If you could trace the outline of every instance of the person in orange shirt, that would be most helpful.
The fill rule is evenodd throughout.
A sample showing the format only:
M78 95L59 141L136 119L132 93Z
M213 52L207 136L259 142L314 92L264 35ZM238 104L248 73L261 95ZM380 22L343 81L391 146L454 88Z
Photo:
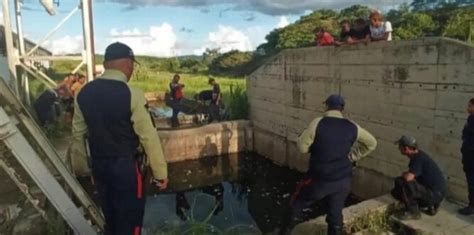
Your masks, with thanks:
M332 45L334 44L334 40L333 36L322 27L319 27L315 28L314 31L313 31L315 35L315 40L318 46L327 46Z

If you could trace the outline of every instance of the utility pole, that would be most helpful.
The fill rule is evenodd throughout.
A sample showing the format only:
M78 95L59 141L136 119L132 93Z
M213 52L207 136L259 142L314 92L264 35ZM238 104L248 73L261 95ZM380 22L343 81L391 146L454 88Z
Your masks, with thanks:
M5 40L8 64L9 71L10 75L9 79L10 85L17 96L19 95L18 83L16 69L16 61L18 57L14 47L12 30L11 28L10 13L9 0L3 0L2 8L3 12L4 22L4 28Z
M26 53L22 22L21 5L20 0L16 0L14 1L15 5L16 23L18 43L18 47L19 55L20 57L24 55ZM18 69L18 74L21 79L20 86L21 88L19 92L23 97L23 99L27 107L31 106L29 87L29 81L26 72L21 68ZM24 63L24 59L20 59L21 62Z
M91 0L81 0L82 16L83 19L84 45L86 59L85 59L87 66L87 79L90 83L94 78L95 70L95 58L93 34L93 27L92 8L92 4Z

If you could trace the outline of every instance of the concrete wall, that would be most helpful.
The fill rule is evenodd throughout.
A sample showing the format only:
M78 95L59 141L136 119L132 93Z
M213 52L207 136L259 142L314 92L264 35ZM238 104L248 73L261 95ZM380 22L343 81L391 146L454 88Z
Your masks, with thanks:
M207 125L196 128L183 129L178 131L174 130L170 131L159 131L159 134L164 152L167 162L175 162L198 159L203 157L223 155L253 150L253 135L251 126L249 121L233 121Z
M254 127L255 148L257 152L271 158L277 163L304 170L308 161L297 152L294 144L297 137L313 118L322 115L324 108L323 101L331 93L341 93L346 99L346 115L375 135L379 144L375 152L359 163L362 171L357 175L386 175L386 182L406 169L408 160L399 154L393 143L402 133L415 136L423 149L430 153L446 174L449 185L450 195L458 199L465 199L466 187L460 156L461 132L466 119L465 108L468 100L474 96L474 47L457 41L439 38L427 38L423 40L383 42L352 46L335 47L303 48L283 51L252 74L247 81L251 117ZM392 185L384 182L380 187L380 195Z
M253 151L253 132L250 121L231 121L212 124L194 128L165 131L158 131L166 160L168 163L177 162L188 160L193 160L213 156L220 156L225 157L231 154L247 151ZM78 146L72 142L67 151L66 162L70 162L72 168L75 174L79 176L89 176L91 173L86 159L81 157Z

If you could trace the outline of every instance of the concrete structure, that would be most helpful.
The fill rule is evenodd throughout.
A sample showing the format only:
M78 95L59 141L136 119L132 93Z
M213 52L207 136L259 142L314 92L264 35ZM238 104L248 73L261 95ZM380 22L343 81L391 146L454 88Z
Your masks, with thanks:
M198 159L204 157L225 155L230 154L253 150L253 132L249 121L232 121L206 125L201 127L187 129L166 131L159 131L159 134L164 152L167 162L175 162Z
M399 153L393 142L403 134L413 135L418 139L421 148L429 152L445 173L449 184L449 196L461 200L466 200L466 184L462 168L460 151L461 141L461 132L466 119L465 108L469 99L473 97L474 85L474 47L457 41L441 38L427 38L422 40L381 42L351 46L303 48L283 51L269 61L250 76L247 83L250 106L250 118L254 126L254 145L257 152L274 160L274 162L302 170L306 170L307 158L298 153L295 144L297 137L312 119L323 114L324 110L323 100L331 93L340 93L347 99L346 115L375 135L378 141L378 147L373 154L359 162L359 169L356 173L356 185L366 185L355 188L357 195L369 198L386 193L392 185L391 178L398 175L407 168L408 160Z
M168 163L192 160L213 156L224 156L241 152L249 151L253 151L253 131L249 121L232 121L206 125L205 126L186 129L174 130L162 130L158 131L166 160ZM72 142L66 158L66 162L71 162L71 165L76 175L85 176L90 175L90 170L86 159L81 158L79 152L78 146Z

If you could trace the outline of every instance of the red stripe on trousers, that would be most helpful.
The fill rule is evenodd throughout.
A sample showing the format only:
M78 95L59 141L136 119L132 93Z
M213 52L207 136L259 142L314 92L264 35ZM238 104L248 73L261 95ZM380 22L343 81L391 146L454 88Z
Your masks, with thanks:
M140 226L136 226L134 230L134 231L133 235L140 235L141 234L141 230Z
M313 180L311 178L307 178L302 180L297 184L296 189L294 193L291 197L290 201L290 205L292 205L296 199L297 199L300 194L302 189L307 186L313 183Z
M137 186L137 198L140 199L143 197L143 184L142 180L143 181L141 173L138 168L138 166L136 163L136 170Z

